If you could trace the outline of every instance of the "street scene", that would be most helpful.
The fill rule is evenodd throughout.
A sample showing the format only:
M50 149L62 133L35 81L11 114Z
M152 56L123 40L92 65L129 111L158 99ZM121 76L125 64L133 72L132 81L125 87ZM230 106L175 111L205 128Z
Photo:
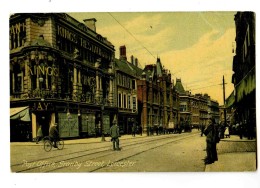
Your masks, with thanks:
M15 173L90 172L257 172L257 150L255 40L255 13L248 11L208 12L84 12L52 13L12 13L9 18L9 53L10 130L10 172Z
M33 143L11 143L11 168L12 172L22 173L37 172L237 172L241 171L248 172L256 170L256 144L255 140L250 140L244 139L240 140L238 136L232 135L231 138L224 139L217 145L218 149L218 156L219 160L214 163L209 165L205 165L204 161L206 154L206 147L205 136L200 137L200 133L196 130L190 133L177 134L146 136L136 135L136 137L128 136L124 136L120 137L120 151L113 151L111 142L109 137L106 137L104 142L100 142L100 138L73 140L66 141L63 150L53 148L50 152L46 152L42 143L37 144ZM238 162L234 161L235 158Z

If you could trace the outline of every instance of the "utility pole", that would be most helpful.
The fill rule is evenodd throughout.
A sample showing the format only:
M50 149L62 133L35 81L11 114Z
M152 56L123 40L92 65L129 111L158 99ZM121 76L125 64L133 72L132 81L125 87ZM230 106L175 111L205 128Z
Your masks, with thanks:
M223 77L223 94L224 108L224 126L226 126L226 108L225 95L225 86L226 82L225 84L224 74Z

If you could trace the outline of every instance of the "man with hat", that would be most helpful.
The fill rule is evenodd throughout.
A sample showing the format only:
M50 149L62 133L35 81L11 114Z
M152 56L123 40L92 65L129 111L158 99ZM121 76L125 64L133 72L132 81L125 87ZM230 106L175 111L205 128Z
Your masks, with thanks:
M54 143L53 147L56 148L57 148L57 142L59 139L59 133L57 129L57 123L55 123L53 127L52 125L49 132L49 136L52 142L54 142Z
M119 136L120 138L119 130L119 126L118 128L117 123L115 119L113 122L112 128L111 126L110 131L111 140L113 143L113 150L117 150L118 151L120 150L119 145Z
M217 153L216 144L219 142L218 137L218 133L216 123L214 118L210 118L212 119L209 119L209 123L205 130L204 129L204 133L206 136L206 148L207 156L205 160L205 164L209 164L213 163L218 160Z

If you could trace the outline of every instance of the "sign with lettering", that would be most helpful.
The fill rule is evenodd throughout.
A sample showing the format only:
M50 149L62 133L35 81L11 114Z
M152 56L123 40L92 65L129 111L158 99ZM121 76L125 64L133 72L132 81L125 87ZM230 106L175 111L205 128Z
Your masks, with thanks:
M86 38L84 38L71 31L70 30L63 27L59 25L57 25L57 35L74 43L79 45L81 47L85 49L89 50L94 53L97 54L102 57L107 59L111 59L110 55L108 51L95 44L88 39Z
M43 75L55 76L58 77L59 75L59 71L57 67L45 66L40 66L34 65L36 66L30 67L28 68L29 74L32 75L37 75L37 73Z
M43 110L49 110L53 108L51 107L53 107L51 103L45 102L35 102L34 105L34 110L42 111Z

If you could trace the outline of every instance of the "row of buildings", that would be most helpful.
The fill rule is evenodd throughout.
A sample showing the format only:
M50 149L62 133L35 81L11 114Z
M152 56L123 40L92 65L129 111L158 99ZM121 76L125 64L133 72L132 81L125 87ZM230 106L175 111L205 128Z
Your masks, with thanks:
M85 19L83 24L67 14L54 13L37 14L14 14L10 16L10 120L11 140L31 140L36 137L38 127L42 125L43 134L47 136L50 127L57 123L61 138L72 138L92 136L103 136L109 133L109 129L113 121L117 120L121 134L128 134L132 132L132 128L135 123L145 133L150 134L152 130L160 128L165 131L172 131L178 128L189 130L193 127L198 127L206 124L209 117L219 118L219 103L206 94L193 94L185 90L180 79L173 80L170 71L164 68L159 56L154 64L150 64L141 69L137 58L131 55L128 61L125 45L119 47L119 59L115 58L115 47L107 39L96 32L96 19Z

